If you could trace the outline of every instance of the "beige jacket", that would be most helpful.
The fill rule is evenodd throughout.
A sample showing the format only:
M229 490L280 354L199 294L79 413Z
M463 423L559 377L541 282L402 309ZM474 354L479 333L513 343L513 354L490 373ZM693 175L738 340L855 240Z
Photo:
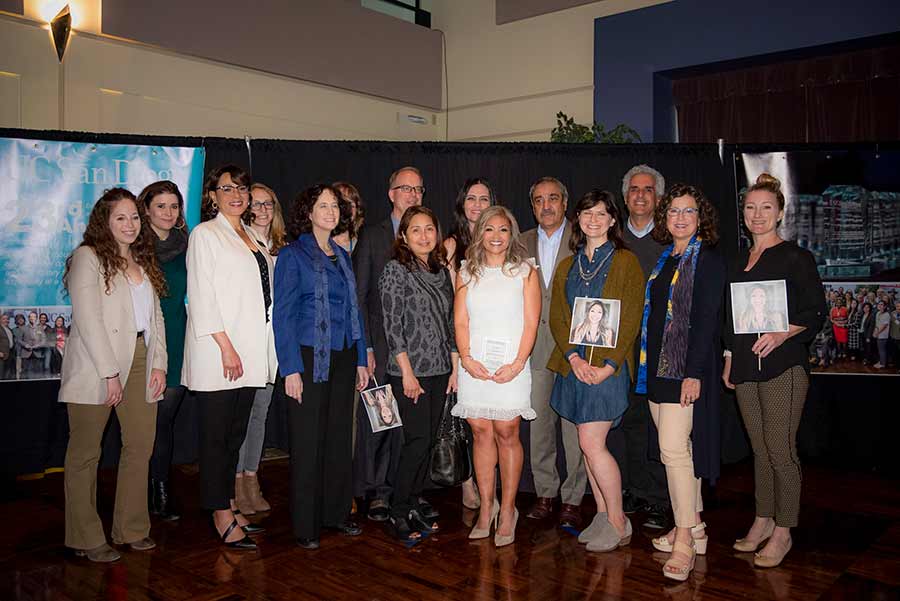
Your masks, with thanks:
M214 391L248 387L262 387L274 381L277 371L271 318L267 324L259 269L256 259L223 215L219 215L213 219L200 224L191 231L187 255L187 280L188 312L181 383L193 391ZM244 375L233 382L224 378L221 351L211 334L225 331L241 360ZM256 241L268 265L270 298L274 298L274 263L266 248L249 226L243 226L250 239Z
M81 246L74 251L68 278L68 290L73 310L73 318L63 360L59 401L68 403L102 405L107 397L107 378L118 374L124 388L132 365L136 336L136 330L131 291L124 274L118 273L113 277L108 293L98 258L91 247ZM151 317L149 330L143 333L147 349L146 402L155 402L162 398L162 394L153 397L150 388L151 369L167 370L167 352L163 318L158 297L154 289L154 310Z
M549 326L549 317L551 301L552 283L552 276L556 268L564 259L572 254L569 248L569 243L571 236L571 224L567 221L562 224L564 229L554 264L549 266L540 265L540 256L538 246L538 229L534 228L523 233L521 239L527 250L529 256L534 258L535 262L539 264L539 279L541 291L541 312L535 344L532 351L530 364L532 369L546 369L549 358L556 345ZM541 272L549 270L551 277L551 287L546 286Z

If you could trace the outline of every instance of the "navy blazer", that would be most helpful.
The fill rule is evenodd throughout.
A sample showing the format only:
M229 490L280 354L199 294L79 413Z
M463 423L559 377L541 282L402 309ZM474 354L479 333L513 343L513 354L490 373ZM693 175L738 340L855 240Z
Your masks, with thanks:
M315 325L315 285L316 273L313 266L316 254L320 254L325 261L330 315L331 339L328 347L336 352L356 345L358 366L367 366L365 326L362 317L357 310L360 327L360 338L353 339L350 319L352 310L348 284L340 267L321 251L312 233L302 235L294 242L280 250L275 267L272 323L275 336L275 345L280 374L284 377L296 373L304 373L304 367L300 350L302 346L314 348L318 330ZM331 244L349 264L350 258L344 248Z

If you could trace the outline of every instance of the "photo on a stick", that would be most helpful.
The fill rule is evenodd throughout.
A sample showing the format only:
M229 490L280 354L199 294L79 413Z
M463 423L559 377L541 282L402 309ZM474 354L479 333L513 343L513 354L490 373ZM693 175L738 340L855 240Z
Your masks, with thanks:
M620 316L620 300L614 299L576 297L573 304L569 340L570 344L595 347L616 348Z

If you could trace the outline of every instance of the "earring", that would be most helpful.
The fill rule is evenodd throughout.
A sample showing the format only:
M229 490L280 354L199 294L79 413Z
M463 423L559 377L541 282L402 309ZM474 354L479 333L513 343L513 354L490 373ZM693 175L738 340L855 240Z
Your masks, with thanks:
M183 215L180 215L178 220L176 221L175 228L180 230L184 230L186 227L186 222Z
M216 201L214 199L211 203L211 206L213 210L218 211L218 207L219 208Z

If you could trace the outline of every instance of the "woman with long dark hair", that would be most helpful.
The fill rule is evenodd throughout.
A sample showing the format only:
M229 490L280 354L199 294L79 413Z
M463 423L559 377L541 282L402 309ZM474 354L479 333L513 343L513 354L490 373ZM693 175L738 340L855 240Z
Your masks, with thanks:
M164 180L155 182L145 187L138 197L138 202L146 212L153 241L155 255L167 284L167 293L159 299L165 322L168 359L166 388L163 399L157 404L156 437L150 463L150 474L149 501L150 513L166 521L176 521L181 517L173 507L169 479L174 443L174 424L187 389L181 385L181 378L186 320L185 302L187 282L186 260L188 241L188 232L185 219L183 197L177 185L173 181Z
M458 358L453 321L453 288L446 265L438 220L429 208L414 206L406 210L400 222L391 260L387 263L379 282L388 350L388 382L398 403L404 434L391 505L390 532L400 540L419 537L419 532L433 532L439 528L436 522L425 519L419 507L419 499L425 487L428 463L447 394L456 390Z
M66 518L66 546L95 563L119 560L120 554L106 543L103 527L96 508L97 467L100 456L102 436L112 410L116 412L122 432L122 449L118 465L117 488L112 530L113 543L129 545L132 550L150 550L156 545L149 535L150 521L147 505L148 466L154 440L157 404L165 387L167 359L164 323L158 298L167 292L165 279L155 260L152 234L145 222L142 206L126 189L114 188L105 192L92 209L82 242L67 259L63 282L72 302L73 319L63 359L59 401L68 404L69 439L65 462Z

